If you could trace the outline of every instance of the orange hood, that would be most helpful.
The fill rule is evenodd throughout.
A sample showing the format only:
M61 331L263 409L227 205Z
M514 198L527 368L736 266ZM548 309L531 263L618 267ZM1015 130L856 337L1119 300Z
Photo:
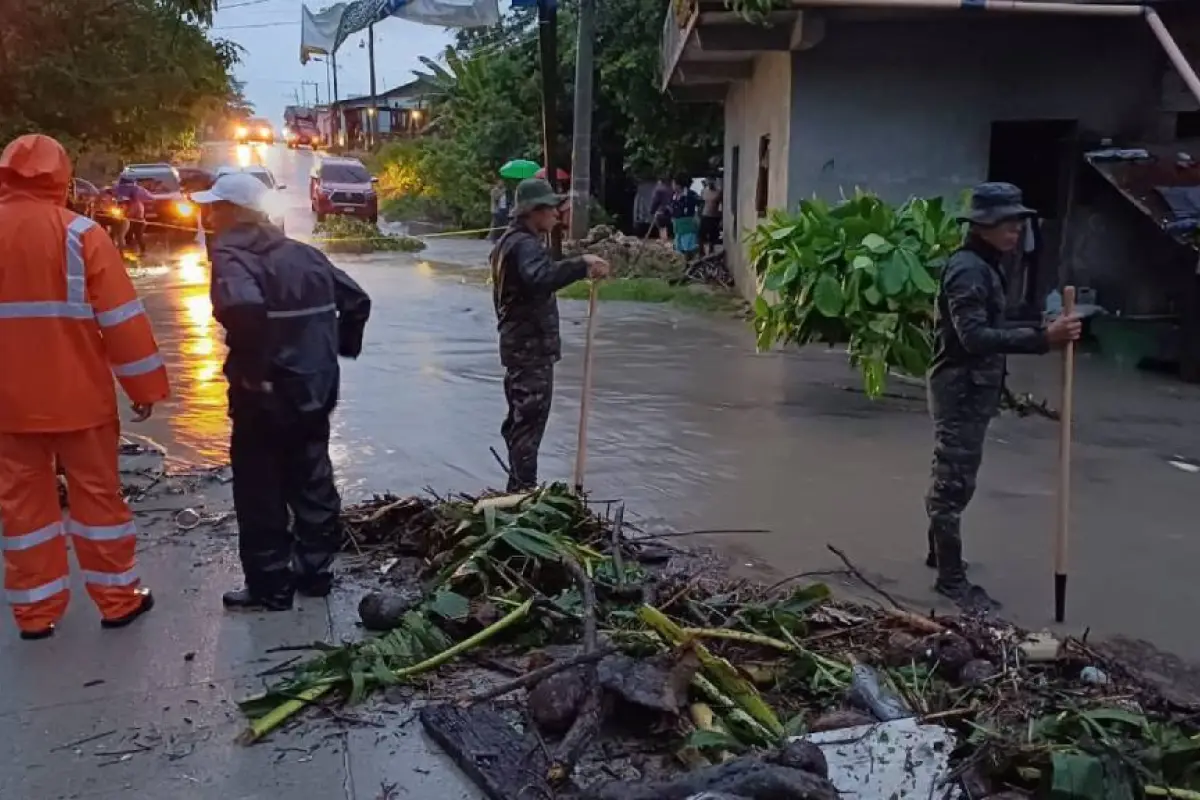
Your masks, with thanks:
M66 196L72 175L72 166L66 151L59 142L52 138L41 134L33 134L19 137L10 143L0 155L0 186L6 195L10 192L25 194L56 203L62 203Z

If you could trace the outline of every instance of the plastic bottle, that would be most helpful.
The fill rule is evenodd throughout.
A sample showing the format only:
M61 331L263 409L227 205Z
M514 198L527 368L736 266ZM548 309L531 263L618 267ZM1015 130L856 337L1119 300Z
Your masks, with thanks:
M1045 302L1045 315L1048 317L1055 317L1061 314L1063 309L1063 300L1062 295L1058 289L1053 289L1047 296Z
M849 693L849 698L851 702L868 711L879 720L884 722L913 716L913 712L906 706L903 700L882 686L874 669L864 664L855 664L852 668L852 681Z

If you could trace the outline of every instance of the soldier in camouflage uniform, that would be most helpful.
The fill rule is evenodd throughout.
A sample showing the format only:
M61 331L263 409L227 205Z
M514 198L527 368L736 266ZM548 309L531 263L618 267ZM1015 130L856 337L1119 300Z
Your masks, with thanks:
M961 515L974 493L988 425L999 409L1007 354L1040 354L1079 338L1081 327L1078 317L1060 317L1042 328L1007 322L1005 281L1001 269L1001 256L1020 245L1024 221L1035 213L1024 205L1020 189L1008 183L984 183L973 189L969 211L960 220L970 223L969 233L962 247L952 255L945 269L937 302L934 354L928 380L928 394L935 435L931 485L925 501L929 520L927 565L939 570L935 590L964 606L976 608L998 606L982 588L967 581L960 529Z
M608 263L591 254L554 263L541 239L559 224L559 210L564 201L545 180L526 180L517 186L513 219L491 254L494 302L497 313L501 362L506 369L504 386L509 411L500 431L507 446L510 473L508 491L517 491L535 486L538 481L538 453L550 412L554 365L562 356L556 291L584 278L599 279L609 276Z

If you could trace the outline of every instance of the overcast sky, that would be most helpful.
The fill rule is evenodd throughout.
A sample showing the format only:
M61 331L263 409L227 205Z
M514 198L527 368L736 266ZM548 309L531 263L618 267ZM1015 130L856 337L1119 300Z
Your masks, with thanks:
M284 106L295 104L298 94L314 105L314 82L318 84L321 103L328 99L326 63L310 61L305 67L299 62L301 0L221 0L213 27L212 36L234 41L244 49L241 63L236 70L237 78L246 82L246 95L260 114L281 125ZM421 67L418 56L437 56L451 40L451 35L441 28L390 18L375 27L377 90L381 92L412 79L411 70ZM365 32L350 37L338 52L338 92L340 98L369 94L369 66ZM310 0L309 7L316 11L331 5L333 0Z

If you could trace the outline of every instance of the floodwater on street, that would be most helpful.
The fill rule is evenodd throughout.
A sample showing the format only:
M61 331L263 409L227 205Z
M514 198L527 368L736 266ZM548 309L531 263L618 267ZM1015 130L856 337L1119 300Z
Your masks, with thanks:
M720 549L745 571L768 580L841 566L825 545L834 542L890 592L924 608L938 604L923 559L930 430L920 386L893 384L895 396L872 404L861 395L843 354L818 349L757 355L747 323L660 306L604 302L599 309L586 482L594 497L625 499L629 516L647 528L767 530L698 536L692 540ZM460 269L483 264L488 246L476 241L433 239L425 252L335 258L371 294L374 305L362 358L344 364L342 401L335 419L334 458L348 502L379 492L476 491L504 483L489 447L503 450L498 427L504 411L490 291ZM1187 658L1200 659L1200 639L1193 635L1191 611L1200 606L1200 586L1191 569L1200 559L1194 512L1200 476L1169 461L1200 463L1200 391L1167 379L1115 372L1084 357L1078 378L1069 630L1144 637ZM1050 623L1058 425L1043 419L1003 417L992 429L977 495L965 519L966 549L974 577L1006 604L1005 615L1037 629ZM147 425L127 428L157 441L183 460L218 462L225 458L227 429L221 331L210 315L207 266L197 248L149 260L136 277L171 371L175 395ZM554 411L543 451L542 478L568 480L574 463L586 303L563 302L564 359L558 371ZM206 152L207 167L223 161L266 163L289 188L280 192L290 234L303 238L313 224L307 196L310 152L224 146ZM1013 388L1057 400L1056 359L1013 359Z

